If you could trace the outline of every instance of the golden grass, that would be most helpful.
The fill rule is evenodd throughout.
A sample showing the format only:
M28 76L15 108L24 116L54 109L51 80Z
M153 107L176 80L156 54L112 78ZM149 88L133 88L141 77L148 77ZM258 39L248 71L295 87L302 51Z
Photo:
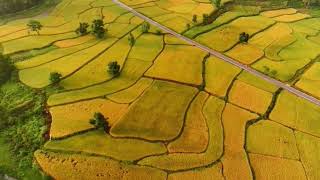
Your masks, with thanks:
M238 43L239 41L239 35L241 32L245 32L251 35L260 31L275 23L274 22L274 21L268 18L267 18L260 16L256 16L252 17L242 17L237 19L226 25L224 25L209 32L201 35L196 38L196 40L205 45L215 50L223 52L228 50Z
M174 45L176 44L189 45L187 42L180 39L170 34L166 34L164 39L166 44L170 44Z
M81 50L88 48L98 43L94 40L80 45L68 48L62 48L56 49L47 53L33 57L29 59L15 63L16 68L20 69L24 69L33 67L41 65L57 59L62 58L69 55Z
M185 29L186 31L186 25L188 24L192 25L191 19L189 20L185 18L180 16L177 16L175 17L165 21L163 21L160 23L167 27L174 30L175 31L179 33L182 33Z
M263 56L264 56L264 52L260 49L252 45L248 44L239 44L225 54L236 60L242 63L247 64L252 64Z
M241 70L238 68L215 57L213 56L212 56L206 60L206 74L205 72L206 83L205 89L209 92L217 95L222 97L226 95L228 88L233 80Z
M280 51L285 48L297 40L296 39L294 36L290 35L286 36L285 36L275 41L264 50L265 52L265 56L270 59L274 60L278 60L279 61L283 59L279 56Z
M258 88L268 92L274 93L278 88L278 87L273 84L270 83L252 74L245 71L244 71L236 78L239 80L245 82L245 83Z
M108 156L114 158L118 160L128 161L132 161L140 159L147 156L154 155L162 154L167 151L165 145L161 143L153 143L141 140L136 139L124 138L114 138L102 130L98 130L85 133L80 135L74 136L61 140L56 140L47 142L44 146L47 149L67 151L76 152L84 152L92 154Z
M297 150L295 137L294 132L290 129L268 120L262 120L252 125L247 129L246 144L246 148L248 152L256 153L266 155L275 156L281 158L286 158L298 160L299 158L298 150Z
M204 116L207 121L207 125L209 129L209 141L207 149L204 153L174 153L166 155L148 157L138 162L138 164L150 166L168 170L172 171L185 170L194 168L208 165L214 162L220 158L223 152L223 130L221 122L221 116L224 106L224 101L221 100L215 97L211 96L206 103L203 110Z
M168 179L169 180L214 180L222 180L224 179L222 173L222 165L223 164L219 163L211 167L199 169L200 170L194 170L182 172L175 173L169 174Z
M74 89L81 88L105 81L110 79L114 76L108 73L108 64L113 61L117 61L120 66L120 70L122 69L128 54L131 48L127 41L127 37L124 37L112 46L106 51L82 68L70 76L60 82L60 85L67 89Z
M275 10L265 11L260 14L260 15L271 18L274 17L284 15L294 14L298 11L296 9L290 8L286 8L288 9L283 9Z
M60 93L52 95L49 97L47 102L50 106L62 104L79 101L80 100L93 98L102 96L117 92L125 89L129 87L135 83L151 65L152 63L139 60L128 60L121 73L120 76L110 81L100 84L92 86L82 89L65 92Z
M2 43L3 49L3 54L9 54L18 52L26 50L29 50L37 48L41 48L49 45L54 42L58 40L65 39L73 38L77 35L73 32L70 33L60 34L55 35L31 36L25 37L18 39Z
M272 94L270 93L240 81L235 81L231 90L229 94L229 101L240 106L255 112L257 112L261 114L264 114L268 108L272 100Z
M115 37L120 38L127 34L127 33L131 31L135 28L136 28L137 25L135 24L130 24L118 23L114 22L114 23L109 24L104 27L108 29L107 35L106 33L107 38L110 37Z
M124 9L118 6L110 6L108 7L103 7L102 13L104 17L104 21L105 23L109 23L113 22L122 15L126 13L127 11Z
M84 12L80 14L78 18L80 22L85 22L90 23L95 19L101 19L103 17L102 10L103 12L103 8L92 8L88 10L87 10ZM116 7L118 6L113 6Z
M320 147L320 139L318 135L318 137L312 136L295 130L295 134L297 139L297 145L299 150L301 161L302 162L305 169L306 174L309 180L316 180L320 178L320 171L319 173L320 166L319 161L320 163L320 155L319 151Z
M72 39L70 39L59 41L53 44L56 46L60 48L66 48L79 45L87 42L94 39L94 36L90 35L84 35L86 36L82 36L78 38Z
M284 90L279 96L276 105L270 115L270 119L275 121L279 123L297 130L311 134L316 136L320 136L320 120L319 122L320 116L320 107L308 101L302 99Z
M153 66L147 71L146 76L154 77L163 79L167 79L191 84L200 85L202 82L202 61L206 54L205 52L199 49L192 46L178 45L167 45L164 50L161 54L156 60Z
M151 85L153 81L152 79L146 78L141 78L137 83L130 87L126 89L116 93L107 96L107 98L113 101L120 103L131 103L134 101L146 91Z
M245 134L246 126L247 122L258 117L256 115L230 104L227 104L222 115L222 122L224 130L224 154L222 158L223 167L224 167L223 173L227 179L238 179L239 176L243 179L252 179L252 175L247 157L246 158L246 153L244 149L245 139Z
M110 133L116 137L135 137L150 140L170 140L176 137L180 133L184 119L184 115L190 102L198 89L173 83L162 81L154 81L151 87L144 93L142 97L133 104L126 115L111 128Z
M0 42L3 43L11 40L15 40L20 38L27 37L28 35L28 30L23 30L15 32L14 32L4 36L0 37Z
M251 163L256 179L263 180L296 180L307 180L304 171L302 164L298 161L267 156L255 154L249 154L250 163Z
M108 122L111 126L124 115L127 111L128 105L126 104L117 104L108 100L104 99L95 99L93 100L89 100L60 106L56 106L49 109L52 117L51 129L50 132L50 137L57 138L69 135L78 132L93 128L89 121L93 116L95 112L100 112L106 117L108 117Z
M147 167L141 167L134 165L130 165L122 164L117 161L106 158L90 156L75 154L71 155L42 151L40 150L35 152L35 157L40 166L44 171L55 179L66 179L71 180L88 179L92 180L113 179L137 179L151 180L155 179L160 180L165 180L167 175L164 171L159 170Z
M193 102L192 103L187 113L182 133L179 137L179 138L169 143L167 147L170 154L171 153L179 153L177 152L186 153L200 153L205 151L207 147L209 138L208 135L208 128L206 122L206 120L203 115L202 110L205 102L208 97L208 94L204 92L200 92Z
M147 61L153 61L158 54L160 53L163 48L163 37L161 36L150 34L143 34L137 39L129 54L128 58L133 59L137 59Z
M296 14L288 15L284 15L273 18L275 20L279 22L293 22L308 18L312 17L311 16L307 14L297 13Z
M295 85L296 86L301 89L317 97L320 97L319 87L320 85L320 63L318 62L317 62L313 64L310 69L309 69L304 73L300 79Z
M102 41L96 45L82 51L76 53L71 56L67 56L59 59L55 61L39 66L19 71L19 77L22 82L31 87L36 88L43 88L51 83L49 79L51 72L58 72L64 77L75 71L82 66L87 63L95 57L99 53L103 51L117 40L113 38L109 38L104 41ZM37 76L34 75L37 74Z
M251 45L261 49L264 49L275 41L283 37L290 35L292 32L292 30L288 24L282 23L278 23L268 29L258 34L251 39L249 40L249 44L251 44Z
M152 6L150 7L146 7L140 8L137 10L145 15L145 16L149 17L153 18L151 17L156 17L162 15L169 14L170 12L170 11L163 9L157 6Z

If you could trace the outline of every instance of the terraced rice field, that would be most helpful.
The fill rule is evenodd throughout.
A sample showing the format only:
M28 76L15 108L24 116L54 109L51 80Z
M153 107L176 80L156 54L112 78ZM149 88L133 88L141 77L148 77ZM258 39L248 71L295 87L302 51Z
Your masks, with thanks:
M122 9L109 0L71 1L65 0L50 13L49 17L55 19L63 19L70 24L70 30L53 20L41 19L50 30L46 30L47 34L20 36L15 36L12 40L11 34L24 28L22 20L4 25L8 32L0 34L0 38L9 38L3 44L5 54L18 54L22 51L54 46L52 50L16 63L20 80L31 88L56 88L47 99L47 104L51 117L50 139L41 150L35 152L35 159L43 171L55 179L151 179L161 180L208 179L297 179L305 180L320 179L319 169L320 145L320 107L300 98L219 59L164 32L157 32L157 27L151 27L150 32L142 33L141 28L143 20ZM295 85L318 96L314 84L317 80L317 63L314 59L318 56L320 46L314 39L320 28L320 22L311 27L304 24L318 20L298 12L294 9L279 10L259 13L256 9L247 9L246 13L236 9L222 15L212 24L201 27L196 24L184 34L201 42L273 77ZM146 15L179 32L185 31L185 23L191 23L192 15L205 13L215 10L208 1L193 1L161 0L157 1L141 0L124 2ZM74 32L62 33L58 35L50 33L64 29L71 32L75 29L71 24L85 21L89 22L98 17L103 18L108 30L106 38L98 40L90 34L79 38ZM89 122L95 112L100 112L105 116L110 128L109 132L95 129ZM111 76L107 71L107 65L116 60L120 66L120 76ZM250 33L249 44L238 44L238 29ZM55 71L62 74L62 78L58 85L51 85L49 79L50 73ZM128 41L130 34L135 37L135 43L130 45Z

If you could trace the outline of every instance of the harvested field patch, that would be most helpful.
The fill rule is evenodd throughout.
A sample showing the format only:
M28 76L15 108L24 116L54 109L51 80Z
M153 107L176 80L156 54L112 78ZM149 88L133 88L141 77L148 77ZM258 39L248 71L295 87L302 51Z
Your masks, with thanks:
M263 90L257 88L241 81L235 81L235 82L229 94L229 101L240 106L255 112L257 112L261 114L264 114L268 108L272 100L272 94Z
M128 106L127 104L117 104L108 100L104 99L93 99L95 100L84 101L60 106L56 106L49 109L52 117L51 129L50 132L50 137L54 138L58 138L62 137L82 131L93 128L89 121L93 116L95 112L100 112L106 117L108 122L111 126L118 120L127 112Z
M58 150L76 152L84 152L92 154L102 155L114 158L118 160L132 161L143 158L143 157L153 155L162 154L166 152L167 150L164 144L160 143L152 143L141 140L134 139L114 138L109 135L102 130L88 132L83 134L70 137L62 140L58 140L50 141L43 146L47 149Z
M255 174L255 177L260 180L273 180L277 179L286 180L305 180L307 179L305 175L303 167L301 163L301 162L294 160L284 159L273 157L254 154L249 154L250 163L252 164L252 167Z
M207 125L209 129L209 141L208 146L206 152L202 153L174 153L166 155L154 156L146 158L138 162L138 164L150 166L168 170L173 171L192 169L192 168L209 165L217 160L222 156L223 150L223 130L221 122L221 116L224 106L224 101L212 96L211 95L204 107L203 112L205 117L207 121Z
M228 88L231 84L234 78L240 73L241 69L238 68L215 57L213 56L212 56L206 60L206 71L205 75L206 83L205 90L209 92L217 95L222 97L226 96L226 95Z
M110 179L139 179L150 180L154 179L161 180L165 180L167 176L165 172L151 168L147 167L138 167L140 166L122 164L117 161L105 158L90 156L81 155L77 154L71 155L49 152L39 150L35 152L36 159L40 166L44 171L55 179L68 179L72 180L81 179L86 179L99 180L107 178Z
M152 140L162 140L164 141L173 139L180 133L184 119L184 115L188 107L196 93L197 89L191 87L163 81L155 81L149 89L144 94L144 95L131 106L127 114L111 128L110 133L116 137L134 137Z
M300 131L305 132L320 137L320 120L319 122L320 116L320 107L308 101L302 99L284 90L279 96L276 104L273 110L270 115L270 119L284 125Z
M206 120L203 115L202 110L205 102L208 97L208 94L204 92L200 92L194 101L192 102L190 107L186 115L185 125L184 125L182 133L179 138L172 142L168 144L168 151L171 153L175 153L179 152L184 153L200 153L205 151L207 147L209 138L208 135L208 128L206 122Z
M166 45L165 49L155 61L153 66L147 71L146 76L154 77L163 79L167 79L196 85L200 85L202 82L202 61L206 54L205 52L199 49L192 46L178 45Z
M296 142L294 132L290 129L268 120L262 120L252 125L247 129L246 144L246 148L249 152L279 157L280 158L287 158L297 160L299 160L299 154L296 146Z

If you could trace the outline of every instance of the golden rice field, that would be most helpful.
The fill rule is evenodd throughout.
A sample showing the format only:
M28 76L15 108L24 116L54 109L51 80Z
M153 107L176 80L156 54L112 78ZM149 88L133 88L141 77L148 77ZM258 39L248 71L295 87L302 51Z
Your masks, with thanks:
M25 27L26 19L14 21L0 27L0 38L4 54L13 55L54 46L50 51L18 60L15 64L21 82L34 89L48 91L46 103L50 116L50 124L49 139L42 148L34 153L35 161L46 174L57 180L97 179L174 180L244 179L246 180L263 179L313 180L320 179L319 169L320 153L320 107L313 104L290 93L216 57L170 34L158 31L157 27L151 25L150 32L142 32L143 20L113 3L111 0L88 0L74 1L64 0L46 17L38 17L45 27L39 35L27 33ZM320 20L291 8L261 12L256 8L251 7L235 8L219 16L215 22L206 26L199 25L202 14L217 11L208 0L161 0L157 1L145 0L121 0L126 4L163 25L183 34L248 66L318 97L320 96L318 88L320 75L317 59L320 51L320 44L317 40L320 29ZM96 39L91 33L80 37L73 32L80 22L90 22L97 18L103 18L107 30L106 38ZM106 131L96 128L88 122L96 112L100 112L109 126ZM119 64L119 76L114 76L108 73L108 64L114 61ZM62 76L58 84L52 84L49 78L51 72L59 72ZM247 32L250 36L248 43L240 44L238 39L241 32ZM198 15L199 23L192 23L193 14ZM135 42L129 45L128 40L133 35ZM191 27L186 29L188 22Z

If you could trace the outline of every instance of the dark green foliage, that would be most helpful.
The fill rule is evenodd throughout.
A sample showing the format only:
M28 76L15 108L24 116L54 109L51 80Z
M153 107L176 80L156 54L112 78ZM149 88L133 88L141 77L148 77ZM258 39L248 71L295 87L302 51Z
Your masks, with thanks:
M188 31L191 27L191 26L188 22L188 24L186 24L186 28Z
M87 23L80 23L78 28L77 28L75 32L79 35L81 35L82 36L87 34L88 33L87 29L89 26L89 24Z
M0 16L5 15L9 13L13 13L27 9L32 7L33 6L37 5L45 1L46 0L0 0Z
M50 75L49 79L52 84L56 84L56 83L60 82L60 81L62 77L62 75L60 73L56 72L51 72Z
M143 25L142 23L141 29L142 33L145 33L149 32L150 28L150 24L147 22L143 22Z
M221 0L210 0L213 5L218 9L220 9L222 7Z
M244 32L242 32L239 36L239 42L242 43L247 43L249 39L249 34L248 34Z
M43 27L41 23L38 21L34 20L30 20L27 25L27 28L28 26L29 30L34 31L38 32L36 33L39 34L39 32L42 28Z
M94 34L97 38L102 39L100 38L104 38L106 31L104 28L104 23L102 19L98 19L94 20L91 26L92 30L92 34Z
M207 14L203 14L203 25L208 25L209 23L209 15Z
M116 62L118 61L112 61L114 62L110 62L108 65L108 73L114 76L115 76L119 75L120 69L120 65Z
M4 56L0 53L0 87L1 85L1 84L5 83L10 77L13 69L13 66L10 64L9 59L8 57Z
M102 129L107 132L108 132L110 127L109 126L107 119L104 117L102 113L98 112L94 113L93 119L90 119L89 122L91 124L97 129Z
M197 15L193 15L192 21L193 23L197 23Z
M135 40L134 36L130 33L128 37L128 41L130 46L133 46L135 44Z

